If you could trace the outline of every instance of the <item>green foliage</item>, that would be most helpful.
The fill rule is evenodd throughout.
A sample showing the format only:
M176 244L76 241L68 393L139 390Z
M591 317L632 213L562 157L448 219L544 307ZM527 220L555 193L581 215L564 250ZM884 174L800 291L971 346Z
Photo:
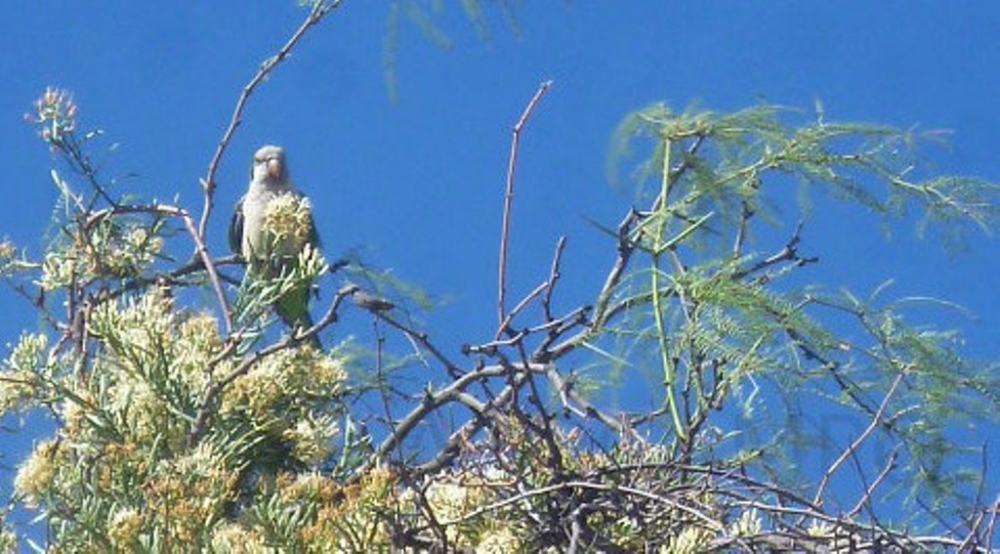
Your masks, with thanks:
M417 28L426 40L441 50L450 50L453 46L453 41L441 28L437 20L444 18L446 5L445 0L393 0L388 11L387 28L383 44L383 68L389 99L395 102L398 98L397 79L400 34L403 29L404 20ZM489 23L492 11L498 12L506 27L515 34L520 31L514 9L519 0L494 0L487 2L479 0L459 0L462 11L481 39L487 42L490 38ZM489 6L484 9L484 3Z
M270 349L270 353L246 353L255 341L222 336L218 317L183 294L185 288L207 283L197 266L167 267L160 250L178 237L169 231L172 222L191 219L179 208L161 204L131 204L111 198L67 118L76 113L65 106L67 94L48 91L40 102L37 120L47 131L41 135L94 194L89 196L53 172L63 206L54 225L60 230L39 261L9 244L4 249L3 274L19 291L42 290L37 305L47 326L44 332L23 335L0 369L0 409L5 413L46 410L56 422L56 434L39 442L20 468L14 485L16 501L45 515L52 543L68 551L201 551L234 525L250 525L243 521L280 475L337 465L361 441L345 441L341 425L350 423L344 402L345 357L336 350L326 353L292 343ZM327 271L321 257L307 249L295 271L249 284L268 302ZM240 328L233 335L261 339L252 327L265 319L263 306L249 302L251 327ZM64 122L52 132L51 120Z
M978 178L950 176L913 180L918 170L920 140L937 138L937 132L922 136L885 127L827 121L821 110L814 120L795 125L785 122L799 112L766 104L731 114L719 114L699 109L677 114L659 103L626 117L616 132L608 164L609 178L621 186L621 164L630 156L636 139L653 140L651 156L637 166L632 175L638 183L660 175L669 144L669 159L677 161L680 178L670 176L672 202L665 210L674 220L671 230L708 212L716 213L715 226L739 224L744 210L770 217L778 216L768 209L769 201L780 197L778 190L790 186L787 177L807 188L820 188L834 198L853 202L887 217L900 217L915 209L924 211L921 229L937 224L950 240L960 240L970 225L991 234L1000 212L997 186ZM723 234L728 227L714 229ZM643 188L642 195L654 192Z
M650 343L662 373L665 425L673 429L675 451L707 462L728 448L710 437L739 437L742 447L772 452L754 463L789 486L796 486L805 475L772 464L789 458L773 440L775 431L787 437L811 434L794 415L825 401L829 410L846 410L861 424L878 417L882 444L904 444L907 469L892 474L898 486L908 489L908 499L956 509L973 501L975 472L956 471L958 462L968 454L952 432L970 421L994 420L1000 405L992 391L1000 384L987 367L964 360L956 334L908 325L896 304L876 308L849 295L829 295L785 283L787 276L818 260L799 255L801 225L785 247L770 256L747 251L748 238L762 218L777 222L782 212L769 209L793 181L892 219L922 209L921 227L942 226L949 241L971 227L991 233L997 222L997 186L975 178L933 177L914 183L910 175L918 173L917 136L887 128L827 122L821 112L814 121L792 126L784 121L795 113L766 104L730 115L694 110L678 114L659 104L628 116L617 131L608 171L616 179L638 140L651 143L649 156L631 175L641 185L638 196L651 206L626 237L635 250L648 256L648 266L638 266L599 304L616 316L623 311L646 314L648 325L631 317L611 326L617 338L636 328L646 331L632 335L637 344ZM735 406L729 394L749 386L756 390L761 380L777 386L776 394L789 403L783 412L761 406L762 398L754 393ZM885 396L895 378L903 374L903 384L892 398ZM735 427L725 422L730 415L747 418ZM741 430L766 429L756 439ZM852 331L837 321L847 313ZM848 342L840 337L859 334L863 337ZM884 401L887 416L877 412Z

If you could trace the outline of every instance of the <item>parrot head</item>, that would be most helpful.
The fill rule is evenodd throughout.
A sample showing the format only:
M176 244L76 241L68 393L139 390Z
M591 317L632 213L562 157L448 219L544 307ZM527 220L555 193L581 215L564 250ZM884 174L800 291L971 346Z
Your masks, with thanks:
M269 181L273 183L283 183L287 181L287 171L284 152L282 148L277 146L267 145L257 150L254 156L251 175L253 181L260 182L265 181Z

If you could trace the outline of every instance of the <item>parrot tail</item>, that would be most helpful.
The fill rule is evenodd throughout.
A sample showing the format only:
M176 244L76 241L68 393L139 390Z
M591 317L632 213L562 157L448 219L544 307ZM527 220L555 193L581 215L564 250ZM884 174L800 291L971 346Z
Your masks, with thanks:
M309 329L315 325L308 309L308 289L303 289L290 291L275 304L275 310L284 323L295 333ZM319 351L325 351L318 334L305 339L309 344Z

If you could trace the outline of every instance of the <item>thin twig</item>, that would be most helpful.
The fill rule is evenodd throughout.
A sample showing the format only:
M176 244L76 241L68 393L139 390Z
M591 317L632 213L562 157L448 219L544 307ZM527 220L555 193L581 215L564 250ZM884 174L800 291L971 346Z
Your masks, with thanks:
M582 419L594 418L614 431L620 437L626 437L640 444L647 444L642 436L630 425L624 419L618 420L596 408L581 395L576 392L570 384L566 382L558 372L553 364L546 373L549 380L558 393L563 406ZM576 403L579 408L571 404Z
M567 240L565 236L561 236L557 242L550 270L550 274L545 295L542 300L543 315L548 323L554 320L551 311L551 301L555 286L561 276L560 267L562 255L564 251Z
M470 419L456 431L450 435L444 448L440 449L434 459L424 463L411 470L409 474L418 476L432 474L451 464L460 453L462 446L468 444L469 440L481 431L487 424L491 423L487 418L475 417ZM514 398L526 379L526 374L522 373L514 379L514 383L504 388L500 393L495 395L489 402L483 412L484 414L488 410L500 410ZM504 374L510 373L501 366L500 371Z
M804 223L800 221L797 226L792 236L783 248L776 253L748 268L742 269L733 273L732 279L739 279L751 275L785 261L800 262L801 265L818 261L814 258L803 258L798 255L798 246L801 241L801 235Z
M195 245L196 255L201 259L218 300L223 313L227 334L232 334L233 326L230 307L222 286L220 278L214 263L202 238L195 226L193 218L187 211L177 207L168 205L155 205L157 206L139 207L134 208L179 218L184 224Z
M547 290L549 283L544 281L534 289L519 302L504 318L497 330L494 339L498 341L506 334L511 334L510 327L515 317L530 304L530 302Z
M569 331L574 328L580 326L585 326L589 324L588 316L592 308L591 306L582 306L559 318L538 326L529 328L528 333L547 332L547 336L539 345L536 349L534 356L535 360L540 362L547 361L551 358L549 351L553 344Z
M503 365L491 365L464 374L442 389L425 393L420 403L396 425L392 431L354 474L357 479L374 465L387 456L408 437L410 433L420 425L430 413L453 401L460 401L464 404L469 405L466 398L461 395L467 388L477 382L494 377L501 377L509 374L509 369ZM546 366L541 364L532 364L526 367L518 367L529 372L539 373L545 371ZM495 403L491 401L490 405L480 408L481 413L488 411ZM478 421L475 417L472 421Z
M505 300L506 291L507 256L512 204L514 191L515 173L521 131L527 122L533 110L552 85L552 81L544 81L526 107L520 118L513 128L511 145L507 176L500 249L498 296L498 323L502 326L506 318Z
M526 500L532 497L568 490L588 490L609 493L619 492L660 503L687 514L707 525L710 529L721 532L726 528L721 522L700 511L685 504L666 497L636 488L616 484L611 485L586 481L569 481L529 490L482 507L452 519L441 521L441 525L448 526L454 525L471 520L486 514Z
M905 370L899 373L896 377L868 427L861 434L841 455L826 471L823 477L812 502L816 505L822 505L822 500L826 490L834 474L844 462L852 456L858 449L861 445L878 427L882 423L884 414L899 385L902 381L905 375Z
M548 350L546 354L547 359L554 360L568 354L597 335L603 328L610 313L606 307L622 278L635 250L635 246L630 237L632 230L636 224L641 222L644 217L632 208L619 224L617 233L618 237L617 255L614 263L597 298L590 325L575 335Z
M739 258L742 254L745 241L747 236L750 220L755 214L748 201L744 199L741 204L741 215L738 229L733 248L733 258Z
M562 475L565 470L565 459L556 439L556 432L553 428L551 422L553 418L542 401L542 395L533 375L529 373L527 377L528 387L530 391L529 400L535 407L542 427L538 432L542 440L546 444L548 452L548 458L545 464L548 470L555 475ZM524 342L520 341L515 347L520 357L522 366L528 366L530 362ZM522 424L529 428L534 425L534 418L523 416L521 418ZM552 365L548 365L549 372L555 371Z
M997 519L1000 514L1000 495L991 507L991 513L989 522L987 526L986 533L987 546L986 551L993 552L993 541Z
M960 545L956 548L956 552L965 552L970 551L969 547L979 543L979 538L977 534L979 526L981 525L985 517L985 513L978 513L974 519L974 521L970 526L970 531Z
M455 379L463 373L461 368L453 362L431 342L429 337L426 333L415 330L389 316L386 312L378 311L373 311L372 314L394 328L400 331L410 339L418 344L426 350L443 365L449 374Z
M898 452L898 447L890 453L890 458L881 472L867 489L862 497L847 515L849 519L855 518L867 504L868 506L875 491L884 481L897 466Z

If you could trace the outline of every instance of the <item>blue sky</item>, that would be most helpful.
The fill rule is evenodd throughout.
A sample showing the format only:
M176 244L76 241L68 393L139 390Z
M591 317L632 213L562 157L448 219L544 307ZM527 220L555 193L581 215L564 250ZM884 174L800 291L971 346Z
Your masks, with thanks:
M555 83L530 122L522 141L511 247L511 296L525 293L546 277L556 238L568 235L560 308L582 304L600 284L613 251L586 218L613 225L632 201L631 194L610 188L604 171L610 133L627 113L660 99L679 109L695 101L718 111L735 110L765 100L808 109L821 98L829 119L954 130L949 149L931 149L935 170L1000 180L996 100L1000 85L1000 6L994 2L866 1L670 2L665 0L524 2L515 9L520 33L512 33L489 2L484 2L490 38L482 40L454 1L436 21L453 46L440 50L404 20L396 60L398 103L389 102L383 68L389 3L345 0L342 7L309 35L250 101L244 121L219 171L217 207L209 244L216 254L224 252L227 211L244 190L251 153L261 143L283 144L297 185L312 198L328 258L361 248L369 260L448 302L422 319L451 346L489 339L495 322L497 248L510 129L541 80ZM47 175L53 159L21 116L47 85L72 90L82 112L82 127L106 130L106 144L119 143L106 174L123 176L119 190L200 209L199 177L203 176L242 87L300 23L305 13L291 0L244 2L159 3L117 0L83 6L47 0L8 0L0 30L7 46L0 51L0 139L7 154L0 168L0 234L37 251L57 194ZM892 276L896 295L935 294L965 305L979 317L945 321L964 326L972 356L1000 358L1000 250L995 240L974 237L968 252L954 258L935 241L917 241L912 227L898 226L887 243L876 220L859 210L827 209L820 202L805 231L805 247L824 260L810 275L834 289L842 285L864 294ZM0 289L0 336L8 343L36 319L19 298ZM767 251L781 244L755 244Z

